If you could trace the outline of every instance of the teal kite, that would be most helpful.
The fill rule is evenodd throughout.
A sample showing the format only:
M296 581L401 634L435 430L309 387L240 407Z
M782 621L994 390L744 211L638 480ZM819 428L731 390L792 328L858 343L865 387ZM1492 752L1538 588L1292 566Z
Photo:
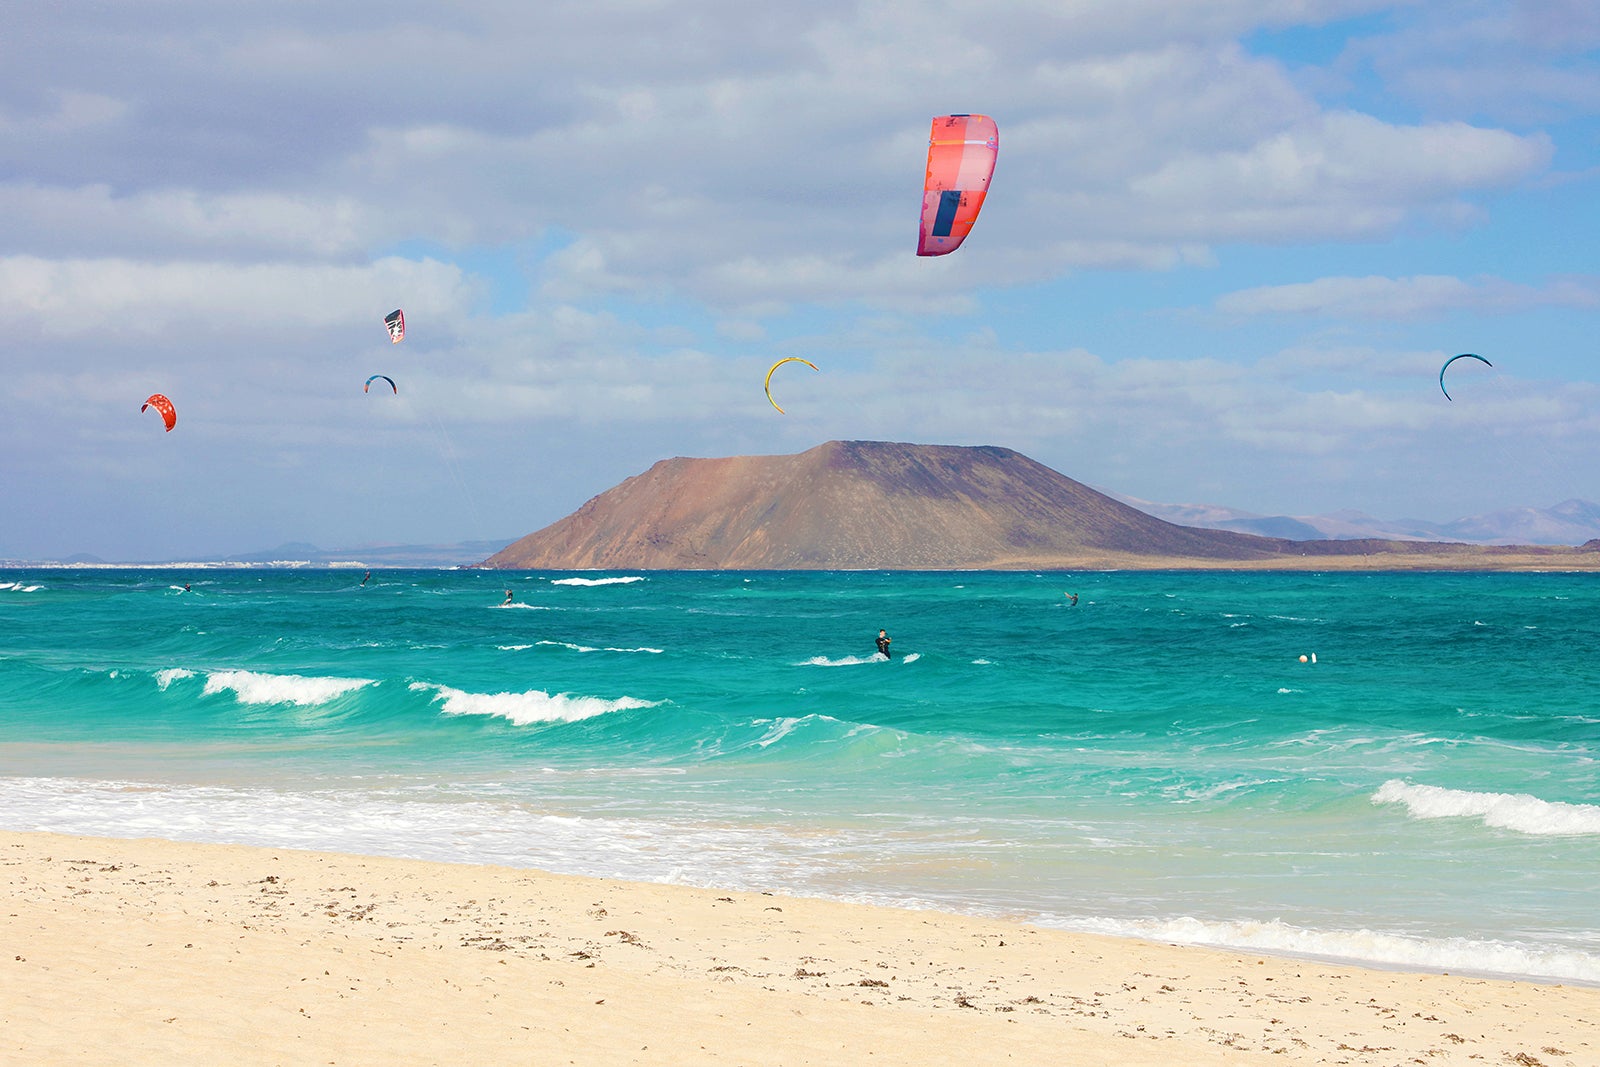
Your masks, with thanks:
M1447 400L1452 400L1445 388L1444 380L1445 370L1454 362L1460 359L1467 358L1478 360L1488 366L1494 366L1487 359L1479 355L1471 353L1463 353L1452 357L1444 362L1439 373L1439 381L1441 389Z

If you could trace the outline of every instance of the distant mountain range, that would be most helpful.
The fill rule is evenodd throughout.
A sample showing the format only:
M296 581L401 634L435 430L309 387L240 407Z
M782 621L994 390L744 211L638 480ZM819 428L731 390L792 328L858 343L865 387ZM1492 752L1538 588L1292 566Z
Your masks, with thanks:
M1101 489L1110 496L1152 516L1183 525L1297 540L1333 539L1338 540L1377 538L1381 539L1454 542L1481 545L1578 545L1600 536L1600 504L1574 498L1548 508L1512 508L1440 523L1414 519L1382 520L1357 511L1345 510L1310 516L1266 516L1212 504L1159 504Z
M56 565L89 567L226 566L283 567L338 567L443 568L477 565L488 555L506 547L510 538L420 545L379 543L340 549L325 549L303 542L286 543L272 549L207 558L158 560L135 562L111 562L89 554L77 554L58 561L0 560L0 565L23 566L48 562Z
M1524 546L1525 565L1559 565L1557 546L1579 546L1585 557L1600 549L1600 504L1574 498L1549 508L1513 508L1441 523L1410 519L1382 520L1353 510L1306 516L1262 515L1214 504L1161 504L1080 484L1010 449L834 441L796 455L666 460L592 499L572 515L524 538L429 544L378 543L330 550L302 542L208 559L110 562L82 553L49 564L66 566L489 567L583 569L628 566L654 568L893 568L1050 566L1205 565L1204 561L1305 559L1394 557L1371 565L1416 566L1454 545L1452 562L1432 566L1512 566L1506 547ZM44 561L0 560L0 566L37 565Z
M566 517L513 543L484 561L485 567L540 570L602 569L959 570L1173 568L1348 569L1600 569L1600 540L1582 547L1470 545L1417 538L1328 537L1306 523L1297 529L1305 539L1199 526L1195 520L1241 521L1216 509L1188 509L1174 522L1099 492L1010 449L860 441L831 441L795 455L667 459L603 492Z

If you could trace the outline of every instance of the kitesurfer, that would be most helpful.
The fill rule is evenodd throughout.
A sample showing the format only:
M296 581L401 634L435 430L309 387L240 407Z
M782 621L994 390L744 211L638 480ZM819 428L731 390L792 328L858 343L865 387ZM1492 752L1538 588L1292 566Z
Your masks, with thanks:
M362 580L360 584L364 587L370 579L371 575L370 570L366 571Z
M505 599L501 606L503 607L512 604L514 597L513 591L509 589L505 591Z
M1074 593L1068 592L1063 595L1069 598L1069 606L1076 606L1078 602L1078 595Z
M890 647L891 638L887 636L886 630L880 628L876 641L878 653L886 659L891 659Z

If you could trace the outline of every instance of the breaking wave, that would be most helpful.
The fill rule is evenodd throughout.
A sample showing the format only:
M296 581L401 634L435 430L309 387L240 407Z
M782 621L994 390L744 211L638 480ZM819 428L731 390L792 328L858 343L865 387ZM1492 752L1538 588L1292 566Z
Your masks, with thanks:
M1415 819L1431 819L1459 817L1481 818L1486 826L1539 836L1600 834L1600 805L1578 804L1545 801L1530 795L1466 791L1388 780L1372 795L1374 804L1402 803Z
M516 725L529 725L537 723L578 721L621 710L655 707L663 702L642 700L626 696L612 700L591 696L576 696L565 693L551 694L540 689L524 692L474 693L430 683L414 682L408 687L416 692L433 691L434 701L441 704L441 713L448 715L480 715L504 718Z
M586 578L568 578L551 580L550 585L585 586L601 586L617 584L626 584L644 581L644 576L624 576L622 577L609 577L592 579Z
M203 693L209 695L229 691L243 704L288 704L307 706L321 704L353 691L376 683L369 679L268 674L242 670L213 672L207 676ZM176 670L159 672L166 677L166 685L178 678L190 676L190 672Z

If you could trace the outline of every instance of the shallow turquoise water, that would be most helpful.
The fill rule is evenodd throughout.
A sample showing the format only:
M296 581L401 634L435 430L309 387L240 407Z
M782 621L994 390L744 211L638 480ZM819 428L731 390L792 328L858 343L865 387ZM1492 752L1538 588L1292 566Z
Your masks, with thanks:
M0 571L0 824L11 829L243 842L533 866L560 871L914 904L1013 915L1043 924L1382 962L1600 981L1600 664L1600 578L1590 575L653 573L572 575L445 571L351 572L346 570L52 570ZM892 661L875 658L872 640L881 625L894 637Z

